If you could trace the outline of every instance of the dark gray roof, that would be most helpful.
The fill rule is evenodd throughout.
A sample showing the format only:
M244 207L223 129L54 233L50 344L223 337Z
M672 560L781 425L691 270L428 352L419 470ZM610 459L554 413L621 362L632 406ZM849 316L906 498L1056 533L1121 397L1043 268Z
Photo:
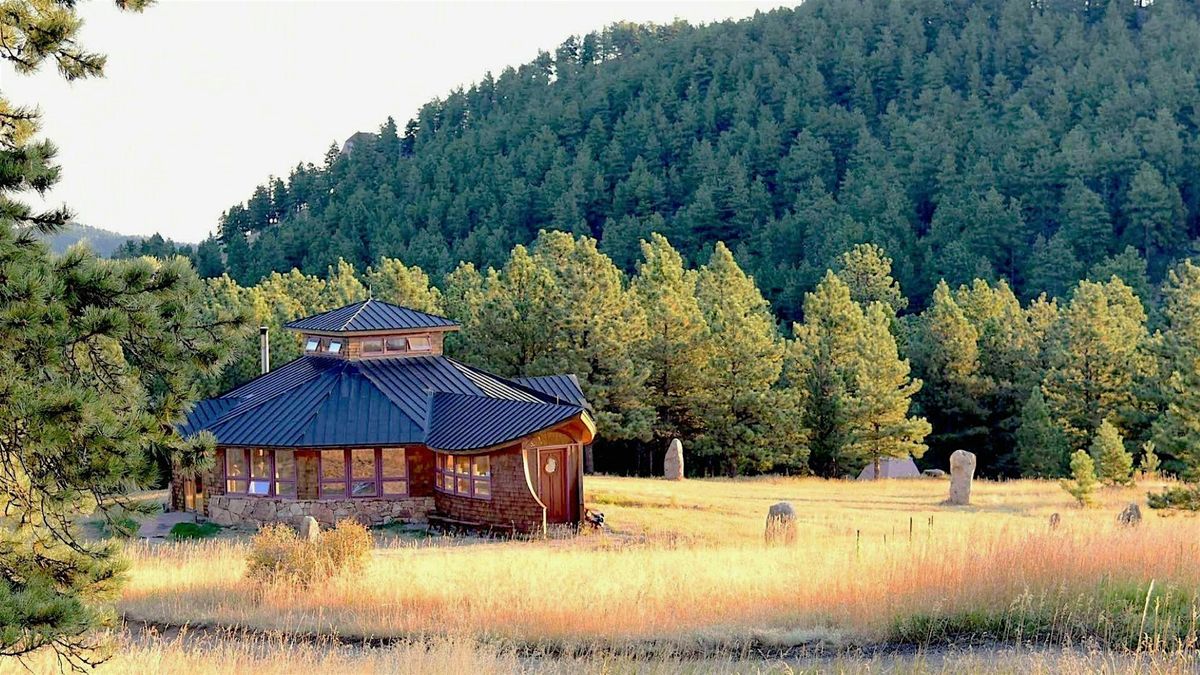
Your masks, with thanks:
M514 378L513 382L546 395L558 401L584 407L590 409L578 380L574 374L531 377Z
M459 324L447 318L399 306L375 299L363 301L290 322L285 327L297 330L328 332L351 332L424 329L431 328L455 328Z
M351 360L309 355L234 389L223 397L197 403L180 432L187 436L202 430L212 431L221 445L267 447L333 447L422 443L446 451L464 451L497 446L565 421L584 412L583 406L562 400L439 355Z

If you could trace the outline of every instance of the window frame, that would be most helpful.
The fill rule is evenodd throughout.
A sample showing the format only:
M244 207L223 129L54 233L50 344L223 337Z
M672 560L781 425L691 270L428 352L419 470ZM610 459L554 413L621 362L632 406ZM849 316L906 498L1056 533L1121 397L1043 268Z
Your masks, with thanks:
M411 483L408 450L405 446L385 447L317 448L317 468L318 500L328 500L405 499L411 496ZM354 495L353 490L354 483L363 483L368 479L354 477L352 460L354 451L372 451L374 459L374 468L372 480L374 488L373 494ZM342 452L343 476L341 480L324 478L325 452ZM383 475L383 451L398 451L402 453L403 475ZM384 490L384 482L391 483L404 483L404 493L387 494ZM330 495L326 494L325 484L339 485L343 486L343 492Z
M255 498L273 498L280 497L278 490L279 484L289 484L298 488L298 465L295 460L294 449L284 449L253 447L227 447L223 449L224 454L221 467L224 491L224 495ZM278 475L277 451L293 452L292 474L290 479L281 479ZM252 460L252 453L257 450L266 453L267 463L266 477L259 477L254 475ZM244 463L245 474L237 477L229 477L229 462L234 453L239 453ZM268 485L265 493L252 492L250 488L253 483L266 481ZM232 482L244 483L243 489L230 489ZM294 489L292 496L281 496L285 499L296 499Z
M435 453L435 490L452 496L483 500L491 500L493 494L490 455L486 454L470 455L455 455L448 453ZM477 473L477 462L481 458L488 464L486 473ZM476 484L487 484L486 494L479 494ZM464 473L458 471L460 460L466 460L466 469ZM466 491L461 491L458 486L465 481L467 487Z

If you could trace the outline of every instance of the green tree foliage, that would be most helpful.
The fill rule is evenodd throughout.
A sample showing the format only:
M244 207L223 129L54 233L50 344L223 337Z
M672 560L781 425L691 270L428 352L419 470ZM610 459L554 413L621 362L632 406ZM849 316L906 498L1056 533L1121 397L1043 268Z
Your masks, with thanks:
M709 329L696 295L696 273L685 269L682 258L663 235L653 234L648 242L642 242L642 259L632 283L633 292L647 319L647 338L640 346L639 358L650 368L646 383L648 398L656 412L652 436L663 444L672 437L694 438L703 426L698 414L700 402L708 396L706 389L710 384L710 361L713 355Z
M769 470L779 458L803 466L805 457L788 433L795 423L784 394L775 388L783 369L784 346L768 304L751 278L742 271L725 245L718 242L709 263L699 270L696 279L696 296L702 310L712 345L707 382L699 406L705 429L697 449L700 454L719 457L727 474Z
M1034 388L1022 411L1019 428L1016 435L1018 463L1023 476L1053 478L1063 476L1067 470L1070 452L1068 443L1062 428L1052 417L1040 388Z
M800 425L805 432L809 451L809 465L812 471L822 476L840 476L853 469L845 456L845 448L850 442L850 400L860 365L858 336L865 331L866 318L862 308L851 299L849 287L830 271L817 287L805 298L804 323L794 326L795 338L789 379L798 390L797 398L802 401Z
M80 538L75 524L89 512L110 523L135 506L125 498L129 489L157 482L163 465L189 470L201 463L210 438L185 444L173 429L189 405L195 373L216 368L223 361L222 339L237 322L236 316L206 320L200 310L203 286L184 259L104 262L80 246L54 257L37 238L57 232L71 216L65 208L38 212L19 199L29 193L45 194L59 179L53 144L37 138L38 112L0 99L0 332L0 467L0 658L19 657L43 648L55 649L71 666L80 667L92 660L95 630L116 621L110 606L123 579L124 564L116 547ZM102 74L105 58L81 48L76 39L81 23L73 3L15 1L6 3L0 15L0 56L19 74L33 73L48 59L68 81ZM117 5L139 10L143 3L130 0Z
M1152 479L1158 477L1161 465L1160 460L1156 452L1156 444L1152 441L1145 441L1142 446L1142 455L1139 463L1139 467L1145 476Z
M1126 284L1114 277L1106 283L1082 282L1077 286L1070 302L1063 310L1050 338L1049 370L1042 389L1054 416L1063 424L1072 448L1081 449L1097 431L1103 421L1111 417L1130 423L1135 418L1139 402L1135 393L1135 384L1151 367L1145 348L1148 337L1145 326L1146 317L1140 301Z
M921 388L922 381L910 377L909 361L899 358L895 340L889 329L891 308L883 303L874 303L866 310L863 328L857 337L858 356L853 389L845 410L850 432L843 454L847 461L859 466L873 465L876 477L880 476L881 461L888 458L922 457L927 447L923 441L932 429L924 417L909 417L913 395Z
M1190 478L1200 478L1200 266L1187 261L1168 273L1167 283L1163 287L1164 298L1161 358L1163 413L1154 424L1153 433L1156 448L1160 450L1168 468Z
M1078 504L1083 507L1092 506L1095 502L1095 494L1098 484L1095 469L1095 464L1091 456L1085 450L1076 450L1071 456L1070 464L1071 480L1061 480L1062 487L1077 500Z
M1108 485L1127 485L1132 483L1133 460L1131 454L1125 449L1123 439L1116 427L1106 419L1101 423L1092 441L1089 451L1095 463L1098 478Z
M444 312L440 290L431 284L429 277L420 267L406 265L398 259L383 257L377 264L366 269L365 280L370 296L388 302L420 311L439 315Z
M888 257L882 248L873 244L858 244L838 258L837 275L850 287L852 300L865 307L877 301L886 305L893 315L897 315L908 306L908 299L904 296L899 284L892 276L892 259Z
M1021 4L1013 1L842 4L815 0L800 6L707 26L622 24L565 42L555 54L480 80L425 105L404 125L388 120L318 163L297 166L285 179L270 178L224 213L216 240L225 246L227 271L242 284L294 267L318 275L341 256L360 270L386 256L419 266L438 282L461 260L499 268L514 244L529 244L543 228L593 236L621 268L630 271L638 264L639 241L662 232L688 261L702 260L717 240L725 241L784 321L800 320L803 299L840 255L858 243L877 244L898 262L895 275L919 308L943 277L953 289L979 278L992 283L1004 277L1020 299L1068 292L1080 273L1126 245L1135 246L1154 277L1190 251L1200 210L1200 164L1194 159L1198 128L1191 104L1200 96L1200 50L1193 49L1200 13L1194 2Z

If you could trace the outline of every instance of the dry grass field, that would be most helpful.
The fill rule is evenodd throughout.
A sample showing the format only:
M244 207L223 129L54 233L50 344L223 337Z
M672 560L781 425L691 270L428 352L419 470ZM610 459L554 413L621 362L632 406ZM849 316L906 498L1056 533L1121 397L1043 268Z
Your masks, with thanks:
M587 505L605 513L612 532L529 541L384 536L363 573L332 579L310 590L254 585L243 579L246 537L173 544L130 544L133 572L118 608L134 626L190 626L167 639L151 638L142 628L118 636L111 672L530 672L965 672L1194 672L1200 607L1200 519L1145 511L1147 485L1103 491L1099 508L1080 510L1056 483L1040 481L976 482L972 507L942 506L949 483L934 479L864 482L785 478L690 481L589 477ZM762 539L767 506L786 499L797 508L800 532L795 544L767 548ZM1144 522L1134 529L1117 526L1116 513L1132 500L1143 504ZM254 631L251 637L222 634L230 627ZM1047 524L1052 512L1062 515L1057 530Z

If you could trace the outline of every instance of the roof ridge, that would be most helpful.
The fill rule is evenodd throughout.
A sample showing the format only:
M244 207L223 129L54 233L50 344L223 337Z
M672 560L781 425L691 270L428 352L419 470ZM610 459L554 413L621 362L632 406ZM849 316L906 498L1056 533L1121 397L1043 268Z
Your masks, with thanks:
M364 301L361 301L359 308L342 324L340 330L347 330L349 326L366 307L373 301L374 297L370 297Z

